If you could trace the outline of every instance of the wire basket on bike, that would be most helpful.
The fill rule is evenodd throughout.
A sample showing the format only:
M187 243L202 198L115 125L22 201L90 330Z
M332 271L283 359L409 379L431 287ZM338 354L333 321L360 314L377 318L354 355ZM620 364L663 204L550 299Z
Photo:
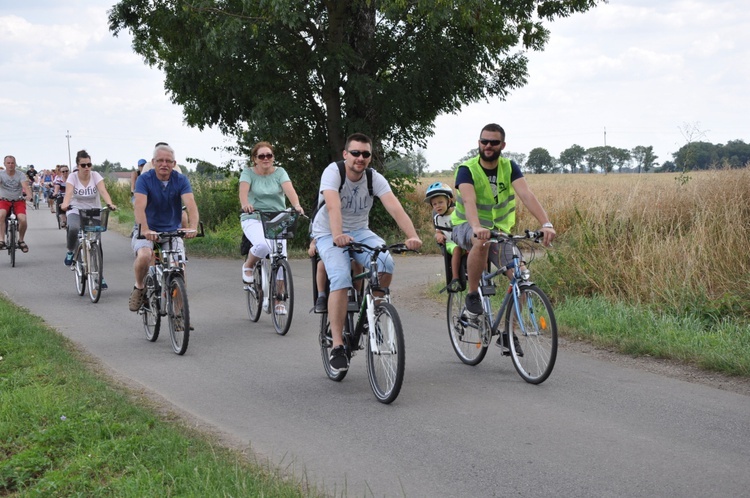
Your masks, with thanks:
M105 232L107 229L109 213L109 209L92 208L94 209L79 209L81 228L86 232Z
M264 212L258 211L264 230L264 235L266 239L290 239L294 237L299 216L297 211Z

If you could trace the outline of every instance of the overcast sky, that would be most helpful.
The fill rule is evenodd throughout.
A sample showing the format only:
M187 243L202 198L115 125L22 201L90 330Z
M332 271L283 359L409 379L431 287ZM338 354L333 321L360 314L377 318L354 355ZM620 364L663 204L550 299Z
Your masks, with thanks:
M425 153L431 170L447 169L475 146L482 125L496 121L507 130L507 151L527 154L535 147L544 147L554 156L575 143L586 148L605 144L630 150L637 145L652 145L661 165L691 137L721 144L737 138L750 143L750 15L745 2L697 0L615 1L549 25L552 35L544 53L530 53L529 84L511 94L506 102L493 101L474 104L458 114L439 117ZM181 108L171 103L164 90L162 73L148 67L130 48L131 38L125 31L115 39L107 29L107 10L115 3L110 0L27 0L23 2L0 0L0 144L3 154L15 155L20 165L34 164L39 168L68 162L68 138L71 153L86 147L96 164L106 159L129 166L150 155L155 141L166 141L175 147L180 163L187 157L201 158L218 164L232 158L211 148L234 143L214 130L193 130L182 124Z

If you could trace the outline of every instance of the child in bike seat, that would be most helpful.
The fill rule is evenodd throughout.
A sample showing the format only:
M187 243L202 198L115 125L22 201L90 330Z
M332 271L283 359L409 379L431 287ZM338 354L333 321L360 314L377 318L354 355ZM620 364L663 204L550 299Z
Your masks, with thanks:
M459 274L461 259L464 251L451 240L451 232L452 228L451 219L451 215L454 209L453 192L450 186L444 183L437 182L432 184L427 188L424 201L430 204L433 210L433 224L435 228L435 239L438 244L445 246L445 251L451 258L451 263L452 279L448 286L448 290L455 291L463 290Z

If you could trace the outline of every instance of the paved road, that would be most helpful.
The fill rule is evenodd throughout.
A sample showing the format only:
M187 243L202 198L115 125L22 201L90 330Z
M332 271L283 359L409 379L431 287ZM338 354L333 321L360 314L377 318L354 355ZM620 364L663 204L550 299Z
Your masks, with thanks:
M510 361L493 349L477 368L461 364L451 349L440 308L400 308L407 335L406 379L398 400L388 407L377 402L368 387L364 356L355 356L348 377L339 384L325 378L316 342L318 319L309 313L310 270L308 261L292 262L299 303L290 332L284 338L275 334L267 314L256 325L247 320L238 260L192 258L189 263L189 297L195 330L185 357L174 356L165 336L154 343L146 342L138 316L127 309L127 299L132 287L132 259L127 238L110 231L104 234L105 272L110 288L96 305L76 295L72 274L63 264L63 236L48 211L30 212L29 253L19 255L16 269L10 269L8 257L0 253L0 290L86 349L115 372L172 403L181 410L245 443L261 456L311 482L339 495L356 496L750 496L750 397L676 380L562 350L551 378L540 386L529 386L517 376ZM398 257L399 273L394 283L396 300L436 277L441 261L433 256Z

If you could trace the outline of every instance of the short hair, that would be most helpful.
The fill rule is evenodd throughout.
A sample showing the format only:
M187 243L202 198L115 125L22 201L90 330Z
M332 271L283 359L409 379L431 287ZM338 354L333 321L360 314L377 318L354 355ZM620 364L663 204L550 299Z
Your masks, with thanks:
M273 147L270 142L265 142L267 141L263 140L254 145L253 146L252 150L250 152L250 156L253 157L257 156L259 151L261 147L267 147L271 150L271 154L275 153L274 152Z
M79 162L79 159L84 159L82 158L89 159L90 159L90 156L86 150L81 150L77 152L76 157L76 164L80 163Z
M502 134L502 139L504 142L506 135L504 129L499 125L494 123L490 123L490 124L485 125L482 129L480 133L480 138L482 132L487 131L494 132L498 132Z
M175 156L175 152L174 149L170 146L166 144L162 143L160 143L156 145L154 150L152 159L155 159L158 151L166 151L170 153L173 157L174 160Z
M368 136L362 133L354 133L350 135L346 138L345 148L347 149L352 141L355 141L372 145L372 139Z
M8 159L8 158L12 158L14 161L15 163L16 159L15 156L11 155L7 155L4 157L4 161Z

